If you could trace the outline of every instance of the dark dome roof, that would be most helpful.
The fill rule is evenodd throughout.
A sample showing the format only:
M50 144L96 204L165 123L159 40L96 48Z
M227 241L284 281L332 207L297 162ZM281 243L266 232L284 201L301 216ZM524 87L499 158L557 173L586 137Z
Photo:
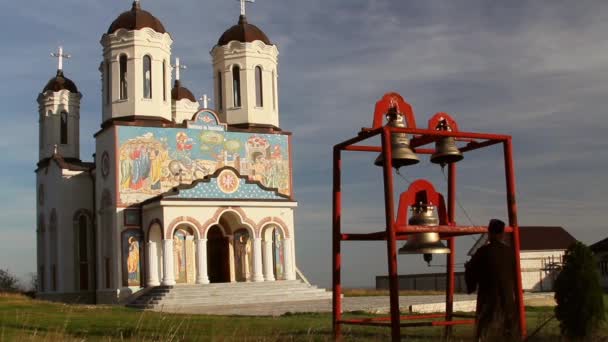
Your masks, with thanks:
M58 70L56 76L50 79L44 88L42 92L44 93L50 90L56 92L63 90L67 90L73 93L78 93L78 90L74 82L69 79L65 77L62 70Z
M113 22L110 26L107 33L111 34L115 32L119 29L125 29L129 31L134 30L138 30L146 27L150 28L159 33L167 33L162 23L155 17L151 13L141 9L139 1L133 1L132 9L121 14Z
M248 42L252 42L258 40L263 42L268 45L272 45L272 44L264 32L256 26L248 23L245 16L241 15L237 24L233 26L224 32L221 36L218 41L218 45L222 46L227 44L231 41Z
M181 86L181 82L178 80L176 80L173 88L171 92L171 96L173 100L178 101L184 99L188 99L193 102L197 102L191 91L186 88Z

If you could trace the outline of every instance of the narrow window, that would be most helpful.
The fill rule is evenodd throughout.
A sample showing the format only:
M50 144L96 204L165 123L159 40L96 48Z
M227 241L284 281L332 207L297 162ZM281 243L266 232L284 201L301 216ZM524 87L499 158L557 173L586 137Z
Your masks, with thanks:
M68 144L68 113L64 111L62 111L60 117L60 143L63 144Z
M256 106L259 107L263 107L263 90L262 73L262 69L260 66L256 66L255 71L255 75L256 97Z
M112 87L111 82L111 66L109 61L108 59L105 63L105 71L106 91L106 103L109 104L111 103L111 91Z
M240 67L238 66L234 66L232 70L233 82L233 106L236 107L241 107L241 99L240 78Z
M79 241L78 251L79 257L79 281L81 290L87 290L89 286L88 281L89 276L88 253L87 221L86 216L82 215L79 218L79 229L78 233Z
M166 61L163 61L163 101L166 101L167 99L166 95L167 95L166 89L167 91L166 76L166 69L167 71L166 65Z
M275 72L273 69L272 76L272 94L273 110L276 110L276 91Z
M119 63L120 91L120 100L124 100L128 98L127 87L127 56L125 55L121 55L119 59Z
M218 71L217 73L218 85L218 106L219 110L222 110L223 108L223 88L222 75L221 71Z
M144 56L143 61L143 76L144 94L144 98L149 99L153 98L152 97L152 87L151 64L151 60L150 56Z

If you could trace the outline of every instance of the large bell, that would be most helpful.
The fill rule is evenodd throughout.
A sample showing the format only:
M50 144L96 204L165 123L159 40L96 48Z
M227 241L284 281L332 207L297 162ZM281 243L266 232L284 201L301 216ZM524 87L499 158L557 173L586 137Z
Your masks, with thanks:
M411 150L407 134L403 133L392 133L391 137L392 157L392 166L397 169L403 166L412 165L418 163L419 159L415 153ZM404 116L397 112L395 108L390 108L387 115L388 125L393 127L406 128ZM384 163L383 153L380 153L373 164L383 167Z
M404 245L398 251L399 254L424 254L424 258L429 264L432 259L432 254L445 254L450 253L450 249L443 245L440 239L439 233L435 232L425 232L423 233L416 233L409 235L408 239ZM438 219L434 214L435 207L431 204L425 204L421 203L411 207L412 215L408 221L408 225L429 226L436 226L440 223Z
M435 142L435 154L434 152L429 160L433 163L439 164L443 166L446 164L457 162L463 159L463 155L459 150L456 145L454 137L443 137ZM447 123L445 119L440 121L436 129L437 130L448 131L452 131L451 127Z

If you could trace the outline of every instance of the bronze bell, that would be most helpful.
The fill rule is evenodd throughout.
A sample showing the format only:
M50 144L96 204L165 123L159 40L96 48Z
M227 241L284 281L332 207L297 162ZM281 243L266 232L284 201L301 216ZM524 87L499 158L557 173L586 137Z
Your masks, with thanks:
M418 163L419 159L415 153L411 150L407 134L403 133L392 133L391 137L392 157L392 166L397 169L403 166L412 165ZM389 112L386 117L388 121L388 125L393 127L406 128L404 116L396 111L395 107L389 109ZM384 166L383 152L379 154L374 163L377 166Z
M446 164L457 162L463 159L463 154L459 150L456 145L454 137L442 137L435 143L435 147L436 151L431 155L430 161L433 163L439 164L443 166ZM436 128L436 130L448 131L452 130L445 119L441 120Z
M404 245L398 251L399 254L424 254L424 259L429 265L432 258L432 254L445 254L450 253L450 249L444 246L440 239L439 233L435 232L425 232L423 233L416 233L409 235L408 239ZM412 215L408 221L408 225L431 226L438 226L439 222L438 218L434 214L435 207L431 204L425 204L421 203L411 207Z

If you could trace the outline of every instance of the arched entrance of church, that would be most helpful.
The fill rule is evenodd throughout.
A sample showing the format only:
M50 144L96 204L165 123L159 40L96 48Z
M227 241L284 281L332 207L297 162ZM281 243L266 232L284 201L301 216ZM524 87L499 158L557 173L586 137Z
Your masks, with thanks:
M215 283L230 282L229 253L229 243L222 230L218 225L214 225L209 230L207 234L207 257L208 275L210 283Z
M196 254L195 241L194 243L195 236L193 228L188 225L180 225L175 230L173 236L173 250L174 256L173 260L174 264L174 275L176 283L181 283L194 284L196 279Z
M263 245L262 246L264 273L264 277L266 281L278 280L282 280L286 279L285 272L285 254L284 241L285 237L283 231L275 225L269 225L264 228L262 232Z

